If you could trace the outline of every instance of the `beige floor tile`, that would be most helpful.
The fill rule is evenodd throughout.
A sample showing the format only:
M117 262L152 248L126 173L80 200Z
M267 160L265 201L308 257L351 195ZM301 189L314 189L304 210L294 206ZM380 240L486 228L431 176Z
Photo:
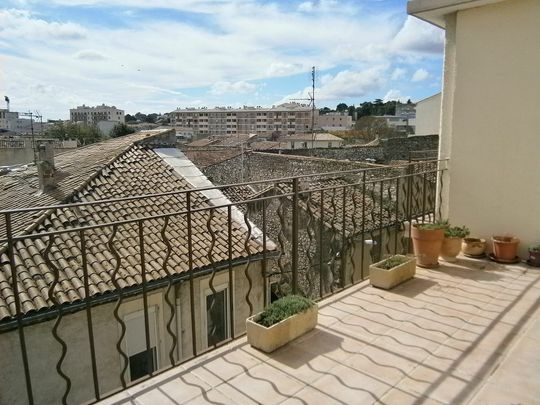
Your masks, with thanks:
M339 365L333 369L331 374L324 377L314 382L311 386L323 392L336 400L349 404L354 403L361 404L374 402L380 399L392 386L364 373L359 372L349 367L343 365Z
M422 396L416 393L408 393L398 389L393 388L382 397L378 404L391 405L420 405L418 404L427 405L441 405L441 402L428 398Z
M460 403L468 397L466 395L471 387L468 377L461 374L454 370L438 370L428 366L420 365L398 384L397 388L409 393L415 393L445 403ZM464 395L463 399L460 395Z
M205 404L231 404L232 400L216 389L212 389L193 399L185 403L190 405Z
M201 364L195 367L191 367L187 370L203 380L211 386L214 387L240 374L257 365L262 363L262 360L253 356L245 350L236 350L234 351L225 353Z
M283 402L283 405L287 405L300 404L304 405L309 404L322 404L326 405L337 404L343 404L344 402L337 399L317 389L310 386L305 387L305 388L291 396L290 398Z
M417 364L394 352L377 347L373 345L367 345L361 353L352 355L348 359L344 361L344 364L358 371L366 373L383 381L390 385L394 385L407 375Z
M324 352L314 353L304 350L304 345L287 345L287 346L271 354L266 363L291 376L293 376L303 382L308 384L326 375L331 372L333 368L340 363L326 356ZM313 344L314 348L318 346L315 340L306 342L306 344Z
M278 403L282 402L296 392L303 388L304 384L297 379L287 374L268 364L261 364L234 378L228 382L228 385L235 388L249 398L254 398L259 401L263 398L265 403ZM227 392L224 392L219 385L218 390L228 396Z

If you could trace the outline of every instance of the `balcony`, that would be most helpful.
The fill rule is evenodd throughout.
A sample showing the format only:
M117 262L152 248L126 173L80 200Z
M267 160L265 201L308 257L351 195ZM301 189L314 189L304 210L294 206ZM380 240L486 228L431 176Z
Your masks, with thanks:
M506 266L463 258L455 265L420 271L415 279L388 293L367 285L369 264L395 252L411 252L409 223L438 216L446 161L422 161L389 166L367 165L363 168L214 187L191 163L171 150L135 145L77 189L78 201L60 205L2 211L0 239L6 250L0 251L0 348L5 354L0 360L3 401L10 403L65 403L134 401L152 403L197 401L235 403L327 400L332 402L419 401L428 398L441 402L465 401L473 395L490 395L500 387L497 378L509 378L509 370L526 368L520 357L539 337L535 320L539 290L538 273L524 265ZM318 329L268 357L250 348L244 343L245 319L274 298L295 292L319 301L321 314ZM538 384L526 384L537 375L533 370L511 386L525 395L538 394ZM142 195L149 183L157 193ZM507 389L506 394L527 399Z
M319 303L319 325L315 330L269 355L251 348L244 338L133 387L101 402L107 404L243 403L309 403L458 404L535 403L540 397L540 321L539 317L540 271L531 269L523 265L505 266L490 262L460 257L457 264L444 264L437 270L418 269L414 279L390 291L379 290L364 282Z

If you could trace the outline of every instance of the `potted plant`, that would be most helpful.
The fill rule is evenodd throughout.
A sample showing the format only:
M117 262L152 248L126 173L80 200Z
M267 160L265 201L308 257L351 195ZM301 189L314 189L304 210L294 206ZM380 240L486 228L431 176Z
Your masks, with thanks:
M413 245L414 253L417 259L417 265L426 268L434 268L439 266L438 259L440 254L444 237L444 230L449 225L447 221L429 223L417 223L412 225L411 234L413 241Z
M316 327L318 316L318 308L316 303L307 298L296 295L290 295L281 298L268 305L263 312L257 314L251 317L246 320L246 330L248 343L252 346L265 352L269 353L284 345Z
M457 256L460 252L463 238L467 237L470 233L469 229L465 226L448 226L444 231L444 237L440 255L442 259L448 262L455 262Z
M527 261L528 264L535 267L540 267L540 244L538 245L534 245L529 247L529 258Z
M482 257L485 255L486 245L486 240L481 238L465 237L463 240L461 249L463 253L467 256L474 257Z
M369 266L370 270L369 277L372 286L384 289L390 289L397 285L414 277L416 269L416 259L413 257L409 257L402 255L395 255Z
M519 243L519 239L514 236L492 236L493 248L493 259L504 262L513 262L518 260L517 253Z

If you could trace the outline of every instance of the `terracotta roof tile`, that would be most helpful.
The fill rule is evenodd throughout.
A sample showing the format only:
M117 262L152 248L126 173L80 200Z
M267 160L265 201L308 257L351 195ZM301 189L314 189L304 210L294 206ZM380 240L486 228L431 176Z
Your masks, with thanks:
M5 250L0 254L0 320L14 316L15 304L11 281L12 269L16 269L18 286L23 312L28 313L51 307L53 303L48 294L56 273L58 283L54 289L54 297L60 303L72 303L85 299L85 294L80 235L79 231L68 231L75 226L95 225L156 215L171 214L184 210L186 206L186 194L175 194L170 196L152 197L113 203L104 203L88 206L59 208L45 216L28 237L14 243L14 261L11 265ZM102 199L170 192L191 189L189 183L176 173L149 147L137 143L146 136L141 135L111 141L62 158L57 160L58 169L66 171L71 167L69 186L63 182L52 195L36 196L30 193L36 173L24 173L18 182L15 176L0 180L5 192L8 183L12 191L3 193L0 202L2 208L66 202L84 202ZM114 278L122 289L142 282L141 256L138 223L126 223L114 227L108 226L85 230L87 271L91 296L115 290ZM227 209L213 209L205 196L198 192L192 192L192 207L209 209L192 213L193 264L196 269L210 267L209 252L214 262L228 260ZM165 277L166 244L161 234L165 218L143 220L145 268L147 281ZM171 253L167 261L167 270L176 275L188 270L187 229L187 216L183 215L170 215L165 235L171 244ZM248 254L244 246L246 235L245 225L232 220L232 259L246 258ZM14 224L18 234L37 218L29 214L17 218ZM263 251L260 243L250 237L249 248L252 254ZM207 224L210 210L214 211L210 227L216 238L214 248L210 251L212 237ZM53 231L66 231L53 237L38 234ZM69 160L79 158L80 169L75 171L75 163ZM6 194L11 195L11 205Z

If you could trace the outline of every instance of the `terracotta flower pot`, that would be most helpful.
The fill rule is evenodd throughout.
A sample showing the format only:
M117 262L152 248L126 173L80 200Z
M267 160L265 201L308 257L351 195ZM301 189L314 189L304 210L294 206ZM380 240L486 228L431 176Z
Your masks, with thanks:
M424 229L420 228L416 225L413 225L411 231L413 242L414 253L417 259L417 265L421 267L430 268L439 267L438 258L440 254L444 238L444 229Z
M486 240L478 238L464 238L462 244L462 252L467 255L474 256L480 256L484 254L486 249Z
M515 237L511 236L492 236L493 250L495 258L503 260L514 260L516 257L519 243L519 239Z
M457 255L461 252L462 238L458 237L445 237L442 245L440 257L444 260L448 262L455 262Z

